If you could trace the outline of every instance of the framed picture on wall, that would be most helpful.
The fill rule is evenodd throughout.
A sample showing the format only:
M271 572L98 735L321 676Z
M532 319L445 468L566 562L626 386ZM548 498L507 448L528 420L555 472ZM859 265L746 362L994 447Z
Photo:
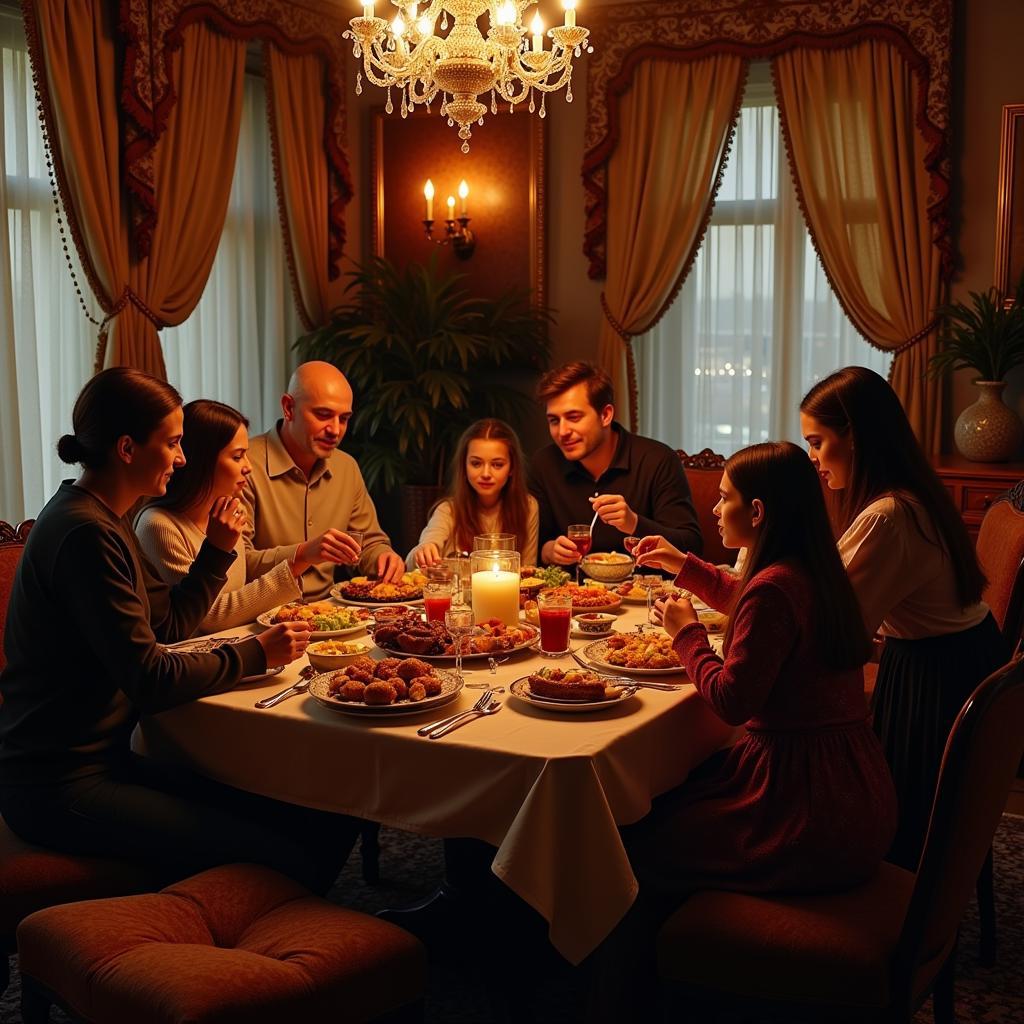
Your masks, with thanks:
M1000 158L997 199L996 253L994 281L997 288L1004 294L1013 293L1024 272L1024 103L1003 106Z
M411 262L426 263L434 252L441 269L466 275L461 284L473 294L490 299L511 288L529 292L533 303L546 303L545 172L545 120L521 108L487 116L482 127L474 126L469 154L462 154L457 133L435 109L431 114L419 107L405 119L376 108L371 119L372 179L375 191L370 235L373 256L384 256L400 268ZM445 237L448 196L454 196L456 218L463 209L458 187L463 180L469 186L464 207L475 242L471 257L460 259L451 244L436 244ZM433 184L433 241L425 234L426 203L424 188L428 178Z

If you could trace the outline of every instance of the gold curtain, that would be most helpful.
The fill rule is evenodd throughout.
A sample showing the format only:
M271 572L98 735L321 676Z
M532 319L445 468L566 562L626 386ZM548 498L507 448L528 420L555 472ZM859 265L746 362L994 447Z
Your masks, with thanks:
M621 134L608 167L607 278L603 301L605 314L599 341L599 363L612 374L620 404L628 393L631 429L636 429L635 382L628 345L631 336L648 331L664 314L693 261L708 221L741 94L746 64L739 56L726 54L696 61L645 60L637 66L631 87L620 102Z
M87 275L99 303L114 325L109 345L101 334L98 365L130 365L161 377L166 376L156 325L181 323L197 305L210 270L226 215L240 121L245 47L241 40L230 40L198 24L186 28L174 67L179 99L169 119L168 129L155 151L159 221L150 255L141 261L131 259L127 205L121 179L117 65L112 5L102 0L51 0L29 6L26 20L34 67L44 81L44 115L69 224Z
M929 175L926 169L926 142L915 126L916 92L921 87L904 57L886 41L870 40L842 49L793 49L774 58L773 65L784 132L802 209L831 285L853 324L873 345L896 353L890 380L924 449L939 452L941 391L923 378L929 356L937 350L934 315L941 293L941 253L934 243L928 215Z
M328 277L329 217L328 167L324 157L325 71L322 59L316 55L289 55L268 44L265 48L271 128L278 201L297 309L304 326L310 330L326 322L330 311L340 301L341 281L332 283Z

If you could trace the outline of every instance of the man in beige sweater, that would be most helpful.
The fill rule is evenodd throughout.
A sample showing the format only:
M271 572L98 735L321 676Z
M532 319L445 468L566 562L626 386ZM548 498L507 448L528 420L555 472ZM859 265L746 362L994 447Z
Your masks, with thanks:
M344 375L328 362L306 362L297 368L281 401L283 416L271 430L252 439L248 455L252 468L242 497L249 511L245 535L247 573L250 579L265 572L283 560L311 564L300 579L304 598L319 599L327 595L334 581L334 565L358 563L359 572L391 582L401 579L405 561L391 549L389 539L382 531L357 463L349 454L338 450L352 414L353 392ZM362 547L347 531L360 531L362 535Z

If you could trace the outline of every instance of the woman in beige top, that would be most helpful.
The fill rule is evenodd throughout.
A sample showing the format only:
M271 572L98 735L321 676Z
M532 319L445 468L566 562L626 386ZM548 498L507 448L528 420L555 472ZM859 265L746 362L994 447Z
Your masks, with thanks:
M839 551L856 592L869 635L879 631L886 639L872 702L874 724L887 754L900 802L900 826L888 859L915 871L924 840L942 753L955 716L978 683L1010 657L998 628L981 595L986 582L964 524L950 496L920 448L897 396L882 377L863 367L847 367L822 380L810 390L801 405L801 427L815 465L827 486L838 493Z
M166 583L173 585L187 574L204 540L210 504L219 496L238 498L249 473L247 420L234 408L212 400L197 400L184 406L182 448L187 460L171 479L165 495L143 508L133 524L143 551ZM209 633L254 621L256 615L303 596L297 579L310 563L302 559L302 545L293 561L280 561L271 570L248 580L244 544L241 534L235 549L237 555L228 572L227 580L197 632ZM235 513L240 535L245 522L245 507L238 501Z
M436 505L417 545L407 556L407 568L427 568L438 564L443 558L461 551L471 551L474 535L496 532L515 534L523 566L536 564L539 522L538 503L526 488L523 454L517 435L505 422L495 419L483 419L471 425L461 436L452 461L452 482L449 495Z

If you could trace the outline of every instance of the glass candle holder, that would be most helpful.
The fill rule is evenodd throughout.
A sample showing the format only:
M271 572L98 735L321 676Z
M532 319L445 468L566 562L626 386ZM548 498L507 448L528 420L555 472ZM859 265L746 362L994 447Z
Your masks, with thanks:
M519 620L520 555L515 550L490 549L474 551L471 556L472 607L476 624L493 618L513 627Z
M486 551L491 550L516 551L517 541L516 535L503 533L490 533L475 536L473 542L474 551L482 550Z

